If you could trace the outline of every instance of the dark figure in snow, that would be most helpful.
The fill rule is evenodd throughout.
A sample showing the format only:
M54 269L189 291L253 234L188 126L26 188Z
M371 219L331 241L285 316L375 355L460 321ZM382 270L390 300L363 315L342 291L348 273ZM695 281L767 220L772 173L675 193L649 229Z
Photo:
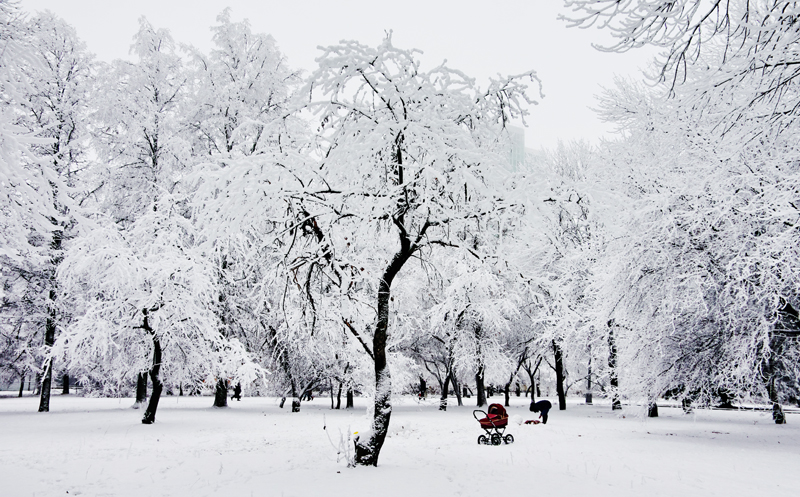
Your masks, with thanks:
M231 396L231 400L235 399L238 401L242 400L241 399L241 384L237 383L234 388L234 392L232 398Z
M419 387L418 398L421 400L426 398L427 390L427 386L426 382L424 378L420 377L420 382Z
M786 422L785 415L781 407L778 403L774 403L773 408L773 419L776 424L785 424Z
M552 408L552 404L546 400L541 400L535 403L531 403L530 407L530 411L535 412L539 412L543 424L547 424L549 410Z

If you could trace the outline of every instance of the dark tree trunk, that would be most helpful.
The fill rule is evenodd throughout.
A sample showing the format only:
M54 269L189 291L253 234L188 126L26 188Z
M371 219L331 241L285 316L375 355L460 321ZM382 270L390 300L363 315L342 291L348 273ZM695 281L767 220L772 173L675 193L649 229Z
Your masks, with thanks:
M656 403L652 402L648 407L648 417L658 417L658 407Z
M587 377L587 390L585 394L585 402L587 405L591 405L593 401L592 388L592 369L591 348L589 348L589 355Z
M215 392L215 399L212 407L221 408L228 407L228 387L227 380L221 378L217 380Z
M150 377L152 385L152 390L149 402L142 419L142 424L151 424L155 422L157 408L163 388L163 385L160 379L160 370L162 358L162 352L159 338L154 331L149 325L148 318L148 312L145 308L144 313L143 329L152 335L153 344L154 348L153 353L153 363L150 372Z
M445 378L442 388L441 396L440 401L439 410L446 411L447 407L448 399L448 393L450 386L450 381L451 379L449 373Z
M352 387L348 387L347 391L346 392L346 409L350 409L354 408L354 393Z
M616 366L617 360L617 352L614 335L614 331L615 324L613 319L608 322L608 333L609 355L608 362L610 379L609 380L612 393L612 410L618 410L622 409L621 402L619 396L618 388L619 386Z
M564 386L565 376L563 361L563 352L560 346L556 340L552 340L552 344L554 352L554 356L556 379L556 387L559 405L559 410L566 410L566 399Z
M507 407L511 406L510 405L510 382L504 386L504 391L503 389L504 395L504 405Z
M456 378L456 373L454 368L452 368L450 377L457 400L457 406L463 406L463 402L462 398L461 391L459 384Z
M369 440L355 440L355 463L362 465L377 466L379 455L387 434L392 411L391 396L391 381L390 372L386 358L386 346L388 338L389 310L392 283L394 278L418 248L417 244L424 237L429 225L426 223L421 227L416 241L412 242L407 233L403 224L404 221L402 215L394 221L399 230L400 244L400 250L395 254L378 283L377 310L377 317L374 329L372 353L375 367L375 389L374 410L371 434ZM402 157L398 148L397 155L398 169L402 175Z
M339 382L337 394L336 406L335 409L339 410L341 405L341 398L343 382Z
M20 378L20 385L18 397L22 397L23 395L25 381L25 377L23 374Z
M65 373L62 377L62 395L68 395L70 392L70 382L69 375Z
M528 375L531 383L530 387L529 387L531 399L531 403L534 403L537 396L540 396L537 389L536 374L543 359L540 355L535 365L532 369L527 361L523 363L523 367ZM526 395L527 397L527 390Z
M484 382L484 373L483 364L479 365L479 366L475 376L476 386L476 394L477 400L476 405L479 407L484 407L487 403Z
M375 386L374 409L371 434L368 440L355 440L355 463L362 465L377 466L378 458L387 434L392 412L391 395L391 380L390 373L386 359L386 345L388 337L389 308L391 285L394 277L411 254L405 257L403 249L395 256L379 282L378 299L378 312L373 339L373 346L372 350L374 360Z
M45 324L45 337L44 344L47 351L48 357L44 372L44 376L41 384L40 399L38 412L49 412L49 408L51 393L53 366L53 358L50 356L55 339L56 325L56 317L55 306L56 294L55 287L51 286L48 293L48 305L47 316ZM52 251L55 255L51 262L53 268L57 267L62 259L60 254L61 252L63 232L60 230L54 230L52 239L50 243ZM53 224L57 224L56 219L50 219Z
M41 384L40 397L38 412L49 412L49 408L51 392L53 367L53 361L52 357L48 357L45 367ZM56 326L55 321L55 309L49 309L45 325L45 345L48 355L50 354L54 343ZM49 299L52 303L55 299L55 290L50 290Z
M133 407L138 409L140 405L143 405L147 400L147 385L148 379L147 372L141 372L137 375L136 398L135 403Z

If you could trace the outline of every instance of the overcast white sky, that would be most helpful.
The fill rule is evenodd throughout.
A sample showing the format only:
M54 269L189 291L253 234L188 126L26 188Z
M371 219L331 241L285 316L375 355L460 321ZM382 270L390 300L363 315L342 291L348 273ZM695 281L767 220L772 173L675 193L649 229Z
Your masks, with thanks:
M231 7L233 20L249 19L253 32L272 33L291 66L309 70L313 68L318 46L333 44L345 38L376 46L388 30L393 30L393 41L397 47L422 49L423 63L429 67L447 59L451 67L459 69L481 81L498 74L517 74L533 68L542 80L545 98L532 108L526 131L526 147L554 147L559 140L595 139L611 131L589 110L601 86L611 86L614 74L638 76L640 67L645 67L649 56L645 53L609 54L592 49L591 43L607 40L604 34L596 30L568 29L556 16L564 11L561 0L405 0L388 2L376 0L22 0L20 6L27 12L50 10L70 23L99 59L107 61L128 57L128 50L140 16L145 16L155 28L168 28L176 42L191 44L206 51L211 44L209 27L215 23L216 16L227 6Z

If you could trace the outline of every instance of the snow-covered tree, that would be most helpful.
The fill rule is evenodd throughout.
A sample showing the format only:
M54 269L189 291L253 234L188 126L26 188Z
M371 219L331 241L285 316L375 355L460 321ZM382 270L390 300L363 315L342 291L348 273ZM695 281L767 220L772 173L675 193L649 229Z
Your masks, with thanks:
M182 60L168 31L164 29L155 29L142 17L131 51L137 60L133 62L118 60L103 70L105 77L99 82L98 97L94 104L94 124L98 157L106 166L104 198L108 209L124 226L133 222L147 211L163 195L173 193L180 180L187 171L191 161L185 97L187 75Z
M194 49L192 53L196 87L193 93L192 104L196 112L189 120L195 131L199 150L206 154L223 158L232 154L251 155L265 148L279 146L280 139L270 121L286 118L292 87L299 82L299 77L289 69L285 59L278 49L272 35L252 33L248 20L232 22L230 9L225 9L217 18L218 25L212 27L214 47L207 56Z
M218 279L212 265L194 242L197 236L191 223L184 215L180 202L174 202L171 196L162 196L155 209L136 220L128 230L120 231L113 227L99 226L72 243L59 270L59 278L64 294L64 301L73 302L77 309L73 323L57 338L56 349L82 378L103 384L112 391L118 391L141 371L148 371L154 388L141 422L153 423L163 385L198 385L201 381L213 385L220 377L248 383L254 380L259 368L255 367L241 343L235 339L228 340L220 331L222 325L218 317Z
M16 99L17 108L14 124L33 138L28 149L27 168L31 173L37 168L48 171L47 186L42 192L51 191L51 209L35 213L48 215L48 233L43 233L26 221L28 234L16 241L28 244L21 250L22 258L6 258L3 273L8 292L4 299L8 328L6 336L14 335L14 355L20 362L21 370L39 371L31 364L34 358L43 364L40 411L49 411L50 388L53 371L49 352L54 340L58 319L54 300L56 293L54 278L55 269L60 260L62 243L75 216L78 175L86 163L83 152L87 137L84 125L91 81L91 58L71 27L51 14L45 13L28 20L18 19L18 40L26 47L29 57L19 57L13 63L20 82L16 92L6 93ZM37 184L28 180L29 187Z
M470 248L471 239L460 238L466 224L479 225L484 219L506 209L502 199L494 195L494 180L501 175L505 154L493 153L505 122L526 112L521 105L526 102L524 78L536 78L533 74L492 81L487 90L480 90L470 78L443 65L427 71L422 69L416 52L395 48L389 36L376 48L350 42L326 48L301 94L310 96L308 108L319 121L319 177L309 180L303 197L304 213L297 223L311 223L310 229L317 239L308 251L294 253L293 266L324 284L332 284L348 298L372 294L373 322L366 328L352 329L373 358L375 383L372 430L362 434L356 444L356 463L375 466L390 422L392 383L388 358L392 341L390 330L393 284L409 260L416 257L426 258L435 246Z

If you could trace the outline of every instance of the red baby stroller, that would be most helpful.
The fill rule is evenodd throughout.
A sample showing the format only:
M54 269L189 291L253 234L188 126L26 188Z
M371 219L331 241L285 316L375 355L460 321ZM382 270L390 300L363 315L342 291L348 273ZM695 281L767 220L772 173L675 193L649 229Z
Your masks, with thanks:
M510 434L503 435L508 422L508 415L504 407L499 404L491 404L488 409L488 413L481 410L474 410L473 415L480 425L486 432L478 437L478 443L486 445L499 445L504 442L509 444L514 442L514 437ZM480 413L485 417L479 418L477 413Z

